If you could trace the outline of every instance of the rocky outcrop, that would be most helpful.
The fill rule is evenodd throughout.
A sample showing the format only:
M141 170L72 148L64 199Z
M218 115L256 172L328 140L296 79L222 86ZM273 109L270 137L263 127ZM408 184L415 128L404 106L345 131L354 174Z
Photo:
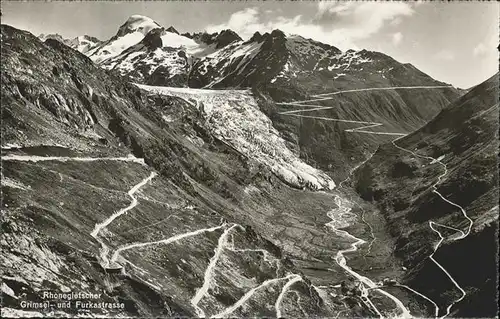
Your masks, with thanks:
M76 37L72 39L66 39L58 34L50 34L46 35L41 33L38 37L43 41L50 39L56 40L84 54L100 44L102 41L94 37L86 35Z
M139 44L143 44L148 50L153 51L159 48L163 48L163 42L161 38L163 31L161 28L157 28L159 29L154 29L147 33L143 39Z
M221 31L215 35L215 39L213 41L216 45L216 49L220 49L223 48L232 43L237 42L242 40L240 36L235 32L229 29L227 29ZM212 43L208 43L206 44L210 44Z
M179 34L179 32L172 26L171 26L165 30L168 32L175 33L175 34Z

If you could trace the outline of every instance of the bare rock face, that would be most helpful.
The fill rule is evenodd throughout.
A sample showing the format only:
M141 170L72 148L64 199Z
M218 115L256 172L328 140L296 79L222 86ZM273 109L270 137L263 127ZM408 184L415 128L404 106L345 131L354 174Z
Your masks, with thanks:
M76 37L72 39L66 39L58 34L40 34L38 37L43 41L50 39L56 40L67 45L68 46L84 54L100 44L102 41L94 37L86 35Z
M156 29L154 29L147 33L141 43L148 48L148 50L154 51L155 50L159 48L163 47L163 43L161 37L163 30L160 28Z
M168 32L175 33L175 34L179 34L179 32L172 26L171 26L165 30Z
M219 32L216 36L214 41L216 44L216 49L220 49L232 43L237 42L242 40L240 36L235 32L229 29L227 29Z
M40 34L39 37L42 41L44 41L48 39L53 39L63 43L66 43L67 39L64 39L61 35L57 34Z

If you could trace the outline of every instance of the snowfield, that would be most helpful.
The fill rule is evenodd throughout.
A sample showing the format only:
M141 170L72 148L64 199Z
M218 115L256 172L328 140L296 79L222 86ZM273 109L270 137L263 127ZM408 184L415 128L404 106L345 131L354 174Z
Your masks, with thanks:
M320 170L316 169L302 161L298 156L288 149L285 142L281 137L278 131L274 128L270 119L260 111L256 101L248 90L212 90L150 86L135 84L140 88L158 94L180 97L193 104L205 114L207 127L215 136L234 147L243 154L269 167L279 177L287 183L301 188L306 187L317 190L322 189L333 189L335 185L334 181L326 174Z
M143 33L144 35L146 34L153 29L160 27L161 26L152 19L146 16L140 15L133 15L128 18L128 19L125 24L127 29L130 30L134 30Z
M101 45L86 53L90 59L96 63L100 63L106 60L117 56L129 47L134 45L141 41L145 37L142 33L137 31L125 35L116 39L107 41L108 42Z
M133 75L134 81L143 81L157 69L161 67L168 69L168 78L172 78L175 76L186 74L188 69L188 64L192 63L193 58L197 58L215 51L215 45L207 45L203 43L198 44L190 39L167 31L166 34L161 37L163 42L163 47L151 51L143 45L139 43L118 55L101 62L101 67L108 69L117 69L123 75ZM179 56L180 50L187 54L187 61Z
M169 47L176 48L185 47L191 49L195 49L200 45L193 40L184 36L179 35L175 33L170 32L166 31L165 34L161 36L163 47Z
M228 70L229 65L230 66L238 60L237 66L230 72L221 72L221 76L217 77L206 86L209 88L223 80L225 77L234 72L238 72L239 75L248 63L250 63L261 50L262 42L253 42L245 44L243 41L238 41L224 48L209 54L202 60L202 64L199 70L200 74L205 75L209 69L213 69ZM220 65L223 61L224 65Z

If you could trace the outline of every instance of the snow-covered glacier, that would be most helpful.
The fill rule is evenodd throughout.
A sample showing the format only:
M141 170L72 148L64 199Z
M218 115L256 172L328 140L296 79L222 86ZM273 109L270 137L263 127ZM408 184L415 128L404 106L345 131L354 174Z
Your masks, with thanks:
M325 173L309 165L303 161L287 147L285 142L277 130L273 127L272 122L265 114L261 112L256 101L249 90L215 90L152 86L136 84L140 88L153 93L179 97L193 104L205 114L207 127L215 136L229 144L246 156L270 167L274 174L287 183L300 188L305 187L316 190L335 188L335 182Z

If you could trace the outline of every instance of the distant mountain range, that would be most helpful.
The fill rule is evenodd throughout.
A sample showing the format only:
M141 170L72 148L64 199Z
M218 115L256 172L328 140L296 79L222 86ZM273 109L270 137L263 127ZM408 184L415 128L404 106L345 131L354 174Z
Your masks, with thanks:
M257 32L249 39L244 42L234 31L224 30L218 33L180 33L173 26L165 28L150 18L134 14L124 24L119 27L116 34L108 40L103 41L84 35L71 40L65 39L58 35L39 35L42 40L50 38L60 41L85 54L105 69L113 69L137 82L168 86L183 86L213 88L238 87L250 87L264 85L272 87L287 85L293 80L306 86L307 94L322 93L329 89L335 89L364 82L364 86L372 84L391 86L410 81L416 85L429 85L439 83L409 64L401 64L385 54L364 50L358 51L350 50L343 52L335 47L296 35L286 35L279 30L263 34ZM171 79L181 76L185 80L181 81Z
M334 279L324 277L335 264L334 255L324 251L338 251L339 240L326 226L326 210L335 207L334 197L324 192L308 192L318 184L325 192L334 186L331 177L307 164L290 151L268 118L259 110L255 99L248 90L209 91L180 88L184 98L147 91L129 83L127 79L97 66L89 59L58 40L48 38L44 43L29 33L2 24L1 32L2 44L2 167L3 239L0 245L0 260L4 266L2 317L34 316L65 317L86 314L98 316L182 317L207 316L276 316L280 314L333 317L341 309L352 316L369 316L374 311L362 303L354 282L333 295L316 286L348 282L347 275L339 269ZM101 294L100 302L124 303L125 309L91 309L86 312L73 309L47 309L27 310L19 307L19 300L42 302L39 291L65 292L83 286L88 293ZM108 259L128 246L111 266L103 257L108 250ZM102 232L92 235L97 226L109 223ZM389 304L384 312L395 310ZM216 110L213 105L226 106Z
M242 40L237 34L229 30L225 30L215 34L199 33L192 34L186 33L181 35L174 27L164 28L148 17L133 14L118 30L116 35L105 41L89 41L87 46L83 46L80 41L64 39L56 34L49 37L55 39L85 54L105 69L115 70L137 82L149 84L167 84L177 86L182 86L186 84L190 66L193 60L210 54L224 47L233 42ZM95 38L84 36L75 39L86 39L90 40ZM49 36L40 35L42 41Z

